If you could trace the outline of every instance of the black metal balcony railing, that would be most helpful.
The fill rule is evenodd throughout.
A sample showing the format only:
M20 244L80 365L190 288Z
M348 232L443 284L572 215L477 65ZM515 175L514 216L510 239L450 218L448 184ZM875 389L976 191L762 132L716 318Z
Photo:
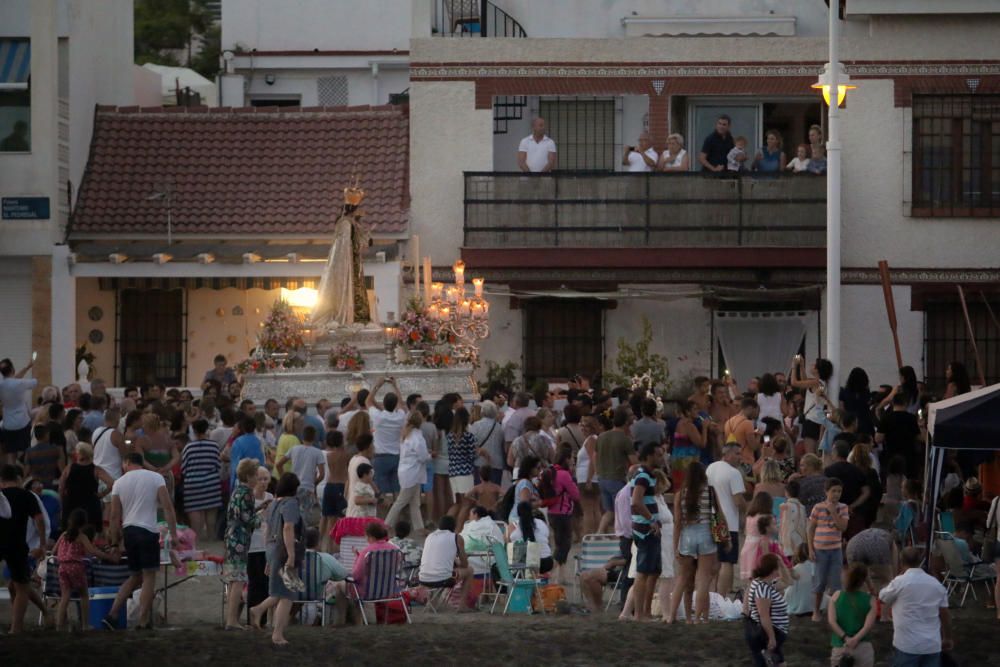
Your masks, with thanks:
M511 16L488 0L438 0L434 3L433 34L437 36L454 37L496 37L525 38L526 34L522 26Z
M701 174L623 173L560 171L544 174L465 172L465 200L464 246L472 248L519 247L824 247L825 243L826 178L809 174L768 177L745 176L730 178L709 177Z

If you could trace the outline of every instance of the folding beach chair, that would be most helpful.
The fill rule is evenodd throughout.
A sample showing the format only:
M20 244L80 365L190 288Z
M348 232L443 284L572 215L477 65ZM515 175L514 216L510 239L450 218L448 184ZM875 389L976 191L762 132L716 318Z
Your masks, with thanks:
M365 609L365 603L370 602L374 603L399 601L402 605L408 624L412 621L403 592L401 576L404 558L402 552L396 549L372 551L365 555L364 571L365 575L365 584L363 588L359 588L353 578L349 577L347 579L351 596L357 603L365 625L369 625Z
M614 558L621 557L619 537L613 534L591 534L583 536L580 553L575 556L575 574L578 579L583 572L604 567L606 563ZM609 578L608 584L612 584L612 592L605 607L606 612L614 600L614 592L619 590L625 574L625 567L618 568L618 574L613 583ZM582 602L582 588L578 581L577 590Z
M975 584L983 583L988 600L991 595L990 582L996 583L997 573L989 563L979 560L969 563L964 562L952 534L944 532L937 532L935 543L946 564L943 583L948 591L949 595L956 592L964 583L964 589L959 606L963 607L970 589L974 599L978 600L975 589Z
M355 562L357 558L357 554L367 546L367 538L363 536L357 537L346 536L341 538L339 550L337 557L340 562L348 571L352 571Z
M516 594L518 590L525 590L530 589L529 596L540 592L540 579L516 579L513 574L509 565L505 545L498 543L492 543L491 548L500 579L495 582L497 589L497 596L494 600L490 613L494 613L499 597L502 593L501 590L505 591L506 600L502 614L506 614L512 599ZM530 609L530 601L527 609Z
M48 607L51 601L58 601L61 597L61 591L59 579L59 560L54 556L48 556L46 560L45 579L42 586L41 594L46 607ZM93 559L87 558L84 563L88 588L94 588ZM73 594L69 601L76 606L78 618L82 618L81 599L77 594ZM39 625L43 625L44 615L39 611Z

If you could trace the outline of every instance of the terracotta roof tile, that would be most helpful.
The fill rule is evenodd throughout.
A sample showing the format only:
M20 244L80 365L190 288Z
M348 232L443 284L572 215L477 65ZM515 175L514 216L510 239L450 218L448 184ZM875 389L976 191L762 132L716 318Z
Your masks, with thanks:
M170 184L172 229L175 234L330 234L342 201L342 189L353 182L355 171L367 196L362 207L376 234L404 233L409 216L408 173L409 150L408 117L405 108L382 106L268 110L236 108L119 108L102 106L97 109L90 154L73 215L71 236L78 234L136 234L165 233L165 202L148 198Z

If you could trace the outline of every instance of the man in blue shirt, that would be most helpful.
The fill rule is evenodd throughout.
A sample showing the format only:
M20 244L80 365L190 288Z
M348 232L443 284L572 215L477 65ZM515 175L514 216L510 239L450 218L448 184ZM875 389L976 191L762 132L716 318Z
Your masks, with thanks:
M262 445L255 433L256 427L254 419L244 416L239 423L240 435L233 442L230 452L230 489L235 489L236 483L236 470L241 461L249 458L256 459L261 465L265 465L265 458Z
M654 474L660 459L659 444L648 442L643 444L639 452L640 465L635 476L629 483L632 490L631 501L633 545L636 551L636 575L633 594L635 613L635 620L649 619L652 597L662 567L660 527L656 499L656 482Z

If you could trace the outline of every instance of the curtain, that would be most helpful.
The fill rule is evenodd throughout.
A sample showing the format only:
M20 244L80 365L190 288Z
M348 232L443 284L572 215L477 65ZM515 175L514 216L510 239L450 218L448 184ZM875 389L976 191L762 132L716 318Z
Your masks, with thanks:
M799 350L806 328L805 313L765 312L715 312L715 326L726 363L739 388L745 388L752 377L758 377L766 373L787 372L794 356Z

